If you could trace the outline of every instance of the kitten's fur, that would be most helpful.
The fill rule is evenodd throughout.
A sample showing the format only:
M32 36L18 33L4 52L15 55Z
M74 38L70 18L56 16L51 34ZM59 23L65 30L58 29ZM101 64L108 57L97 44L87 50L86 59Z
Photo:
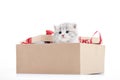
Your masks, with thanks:
M67 43L77 42L77 37L76 24L68 23L62 23L64 24L60 24L59 26L54 26L55 30L54 33L55 31L54 36L54 42L57 43L64 43L69 42Z

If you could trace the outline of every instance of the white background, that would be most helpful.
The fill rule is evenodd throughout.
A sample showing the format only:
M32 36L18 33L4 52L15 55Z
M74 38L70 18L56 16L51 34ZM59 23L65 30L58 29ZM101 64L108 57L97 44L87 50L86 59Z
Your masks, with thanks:
M120 52L119 48L120 42L120 38L119 33L120 35L120 28L119 30L120 24L120 4L119 0L37 0L0 0L0 80L79 80L77 79L84 80L109 80L120 79ZM35 36L41 34L45 34L45 30L47 29L54 30L53 26L64 22L67 22L76 23L78 28L79 34L81 36L90 36L97 30L101 32L103 38L103 42L106 46L105 61L105 70L104 74L96 75L58 75L38 74L31 75L26 74L22 75L17 75L16 72L16 44L25 39L29 37Z

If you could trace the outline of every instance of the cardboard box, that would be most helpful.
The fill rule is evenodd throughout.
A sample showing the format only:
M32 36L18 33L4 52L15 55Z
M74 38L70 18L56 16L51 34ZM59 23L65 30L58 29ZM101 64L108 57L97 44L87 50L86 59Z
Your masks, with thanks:
M39 74L88 74L99 73L103 73L104 71L104 64L105 46L103 45L88 44L76 43L67 43L57 44L53 43L51 44L17 44L16 48L17 58L16 72L18 73L22 73Z

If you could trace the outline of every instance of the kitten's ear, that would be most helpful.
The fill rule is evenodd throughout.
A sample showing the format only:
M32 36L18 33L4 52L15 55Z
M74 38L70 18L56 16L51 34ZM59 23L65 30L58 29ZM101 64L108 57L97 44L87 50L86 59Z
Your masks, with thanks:
M74 24L73 28L76 29L76 26L78 25Z

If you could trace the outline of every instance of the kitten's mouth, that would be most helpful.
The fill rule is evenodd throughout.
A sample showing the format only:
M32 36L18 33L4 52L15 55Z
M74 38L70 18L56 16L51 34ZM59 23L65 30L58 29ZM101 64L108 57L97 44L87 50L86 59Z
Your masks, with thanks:
M62 34L62 38L65 38L64 34L63 36Z
M62 38L66 38L64 37L62 36Z

